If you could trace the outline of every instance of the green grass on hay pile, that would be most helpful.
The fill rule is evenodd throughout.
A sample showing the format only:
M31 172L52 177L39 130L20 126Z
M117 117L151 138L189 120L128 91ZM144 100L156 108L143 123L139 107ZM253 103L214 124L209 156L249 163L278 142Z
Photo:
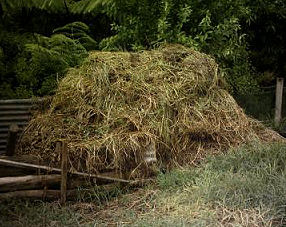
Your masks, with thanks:
M116 170L122 173L131 172L142 164L142 156L150 144L155 144L158 163L167 166L177 164L193 163L201 159L206 152L229 148L259 137L258 133L266 131L260 124L248 118L227 91L218 86L219 82L218 67L214 60L206 55L178 45L174 45L151 51L146 51L138 53L118 52L92 52L84 65L79 68L71 69L64 79L60 82L59 87L48 111L39 115L31 121L22 138L19 148L19 153L36 155L56 166L59 160L59 154L54 152L55 141L59 139L66 139L69 146L71 164L74 169L90 172L99 172L109 170ZM133 171L134 177L143 173Z

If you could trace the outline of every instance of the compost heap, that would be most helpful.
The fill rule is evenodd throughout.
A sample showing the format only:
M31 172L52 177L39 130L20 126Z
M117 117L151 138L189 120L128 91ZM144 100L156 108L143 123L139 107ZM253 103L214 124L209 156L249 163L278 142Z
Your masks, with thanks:
M55 150L55 140L64 139L68 142L69 154L69 161L73 170L95 173L113 170L122 173L136 173L144 163L144 155L151 148L155 151L158 160L157 165L169 166L195 163L199 160L208 152L221 151L256 138L259 139L265 135L266 129L259 123L247 117L229 93L219 86L221 79L218 74L218 66L213 59L206 55L185 47L177 45L173 45L156 50L137 53L119 52L91 52L87 61L79 68L71 69L60 83L49 110L36 116L30 123L24 133L19 146L19 153L37 155L43 160L47 161L53 166L59 166L60 155ZM143 173L137 172L137 176Z

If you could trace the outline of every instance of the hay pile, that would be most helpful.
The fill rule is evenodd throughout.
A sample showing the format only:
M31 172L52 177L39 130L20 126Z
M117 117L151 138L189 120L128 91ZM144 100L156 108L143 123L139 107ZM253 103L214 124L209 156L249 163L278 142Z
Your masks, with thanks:
M259 137L258 132L265 132L264 128L258 123L247 117L229 94L219 86L218 66L213 59L206 55L178 45L173 45L157 50L131 54L127 52L92 52L84 65L77 69L72 69L61 82L48 111L35 117L28 126L20 142L19 153L37 155L52 165L59 165L59 154L54 152L56 139L66 139L69 145L70 157L70 163L74 169L87 172L101 172L115 169L119 172L135 172L142 163L142 157L150 145L155 147L159 165L166 165L194 163L210 151L224 150Z

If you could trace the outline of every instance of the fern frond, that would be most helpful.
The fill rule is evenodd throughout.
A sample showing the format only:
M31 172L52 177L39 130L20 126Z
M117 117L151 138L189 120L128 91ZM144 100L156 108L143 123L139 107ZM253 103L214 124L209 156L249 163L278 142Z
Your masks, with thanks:
M55 13L62 12L66 12L66 7L70 8L69 9L69 12L75 14L85 14L95 12L99 12L104 9L114 1L110 0L81 0L77 1L71 0L1 0L0 3L4 12L9 14L12 10L24 8L30 9L34 8L42 10L46 10L46 11Z
M88 55L86 50L80 43L65 36L61 34L57 34L50 37L50 50L56 52L61 55L62 58L67 62L69 66L73 67L80 64L83 59Z
M8 13L13 10L18 9L25 8L30 9L34 8L51 12L63 12L61 11L65 10L65 0L1 0L0 5L1 3L4 13Z
M72 3L70 9L72 13L77 14L85 14L95 12L99 12L114 1L111 0L83 0L76 2Z
M89 28L85 23L81 22L72 22L74 23L70 23L58 28L57 28L53 31L54 33L71 32L88 32L89 30Z
M54 35L50 38L42 36L38 38L44 40L43 46L35 43L31 44L25 44L25 51L31 55L31 61L32 67L30 70L37 72L41 71L43 69L51 68L51 69L58 67L64 69L69 67L73 67L81 63L86 56L88 55L86 49L79 43L61 34L56 34L58 35ZM55 63L58 65L55 67Z
M70 23L62 27L55 29L53 32L57 34L61 34L64 35L69 38L75 40L79 42L84 46L86 50L90 50L98 48L97 47L97 43L93 38L88 35L89 31L89 27L84 23L80 22L72 22L74 23Z

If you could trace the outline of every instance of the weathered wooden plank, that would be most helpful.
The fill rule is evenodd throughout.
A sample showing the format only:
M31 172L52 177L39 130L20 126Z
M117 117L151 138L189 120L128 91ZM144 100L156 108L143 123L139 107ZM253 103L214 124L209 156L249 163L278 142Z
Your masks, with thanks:
M7 166L1 166L0 164L0 177L8 177L19 176L23 176L33 174L37 174L37 171L32 169L33 170L29 169L15 168L7 168Z
M60 197L60 191L58 190L24 190L22 191L17 191L4 193L0 193L0 200L14 199L18 198L22 198L39 199L56 199Z
M0 177L4 177L21 176L36 174L38 174L42 172L36 169L22 168L7 168L7 166L0 165ZM37 157L28 155L16 156L12 156L0 155L1 160L2 159L9 160L17 162L25 162L35 164L39 164L39 160ZM5 153L6 151L6 145L5 147ZM46 173L46 171L43 171L43 173Z
M4 159L0 159L0 165L9 167L20 168L28 169L33 170L39 170L48 172L52 173L53 172L57 173L61 173L61 169L59 168L55 168L42 165L31 164L27 163L13 161ZM91 174L75 171L73 172L69 171L68 173L69 175L73 175L78 177L89 178L94 178L96 179L98 183L109 183L113 182L130 183L131 181L123 179L104 176L96 174Z
M8 177L4 177L0 178L0 192L16 191L30 189L36 189L43 188L46 186L52 186L56 184L60 185L59 184L61 180L61 175L28 175L28 176Z

